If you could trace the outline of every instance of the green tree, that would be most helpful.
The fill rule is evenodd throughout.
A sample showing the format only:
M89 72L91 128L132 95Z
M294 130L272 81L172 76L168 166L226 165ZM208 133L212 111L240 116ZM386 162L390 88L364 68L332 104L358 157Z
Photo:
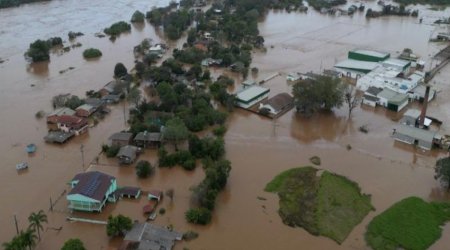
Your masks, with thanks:
M132 16L131 21L132 22L144 22L145 16L143 13L137 10L137 12L136 10Z
M69 108L73 110L74 110L80 106L86 103L84 99L80 99L78 96L72 95L65 101L65 102L64 106Z
M106 226L107 234L107 235L111 237L122 236L126 233L124 232L131 230L132 226L132 220L128 217L122 216L124 215L119 214L119 215L115 217L111 215L108 216L107 227Z
M29 250L31 250L32 247L36 245L36 240L38 239L35 233L36 233L35 230L33 230L29 228L26 232L21 231L19 237L22 241L25 246L28 246Z
M322 76L318 78L310 83L297 83L293 88L295 103L298 111L308 117L317 112L321 110L325 110L329 111L333 108L337 108L341 107L344 101L345 85L341 83L340 78L335 78Z
M167 141L173 144L177 150L177 146L180 142L185 141L188 137L190 133L186 126L181 119L177 118L173 118L166 123L166 126L162 134L163 140Z
M211 213L208 209L204 208L198 208L194 209L189 209L185 214L185 216L188 222L198 224L204 225L208 224L211 220L212 216L211 217Z
M16 236L10 241L12 242L6 242L2 244L3 248L3 250L25 250L26 248L26 247L23 242L21 238L17 236Z
M121 63L117 63L115 66L114 72L114 76L119 78L128 74L127 68Z
M127 96L127 102L134 105L136 107L138 107L141 102L142 98L142 93L140 89L135 87L130 90Z
M29 48L25 54L25 56L32 58L32 61L35 62L46 61L50 59L49 50L50 48L47 42L43 40L36 40L36 41L31 44L30 44Z
M445 157L447 158L442 158L437 161L436 164L435 170L435 174L434 178L437 180L440 180L441 184L445 187L450 190L450 157Z
M43 210L41 210L37 213L33 212L29 215L28 220L30 223L29 228L35 230L36 232L37 230L39 242L41 239L40 234L40 230L43 230L43 223L48 223L47 217Z
M70 238L69 240L65 242L65 243L61 249L62 250L86 250L83 243L80 239L74 238Z
M135 168L136 168L136 174L141 178L146 178L151 175L154 174L155 170L156 169L152 166L151 166L150 162L142 160L138 162Z

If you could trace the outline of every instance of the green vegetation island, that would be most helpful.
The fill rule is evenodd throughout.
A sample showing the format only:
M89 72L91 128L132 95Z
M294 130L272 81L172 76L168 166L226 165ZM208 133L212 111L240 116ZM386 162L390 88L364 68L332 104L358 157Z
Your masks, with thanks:
M395 204L372 220L365 235L366 241L369 246L376 250L393 250L397 249L420 250L424 250L428 248L437 240L441 237L442 233L440 226L444 225L450 218L450 203L432 202L428 203L417 197L409 197Z
M93 58L101 57L102 56L102 52L99 50L94 48L90 48L88 49L87 49L83 52L83 56L88 59Z
M50 0L1 0L0 3L0 8L4 8L15 7L22 5L20 4L29 3L39 2L48 1L52 1Z
M371 203L371 196L366 194L362 194L358 184L342 176L325 171L324 170L320 176L317 168L309 167L300 167L288 170L276 176L271 182L267 184L264 190L267 192L277 193L280 199L279 204L280 205L279 214L284 224L293 227L301 227L310 233L317 236L321 235L329 238L340 244L346 239L356 225L358 225L369 212L375 210Z

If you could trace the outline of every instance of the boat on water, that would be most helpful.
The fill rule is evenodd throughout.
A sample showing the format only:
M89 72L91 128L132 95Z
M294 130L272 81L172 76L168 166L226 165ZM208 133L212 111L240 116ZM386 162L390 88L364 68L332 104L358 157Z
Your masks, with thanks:
M28 163L21 163L16 165L16 170L18 171L23 170L28 168Z
M36 148L36 145L34 144L29 144L28 146L27 144L27 149L28 153L34 153Z

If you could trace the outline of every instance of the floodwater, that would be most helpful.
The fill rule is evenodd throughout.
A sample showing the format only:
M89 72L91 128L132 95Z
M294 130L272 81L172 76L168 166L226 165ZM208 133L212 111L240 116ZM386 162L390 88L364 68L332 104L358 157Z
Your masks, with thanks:
M198 183L205 177L201 167L190 173L176 167L169 169L157 169L157 173L149 179L141 180L136 177L134 167L117 167L115 161L99 156L99 164L89 167L117 176L119 185L138 186L145 190L175 188L175 200L165 199L160 207L166 208L166 214L158 217L155 223L162 225L174 224L175 230L182 232L192 229L200 232L200 237L190 242L177 243L175 249L186 247L192 249L367 249L364 240L365 228L371 219L399 200L414 195L429 200L449 201L450 197L433 178L433 165L437 158L446 155L440 151L425 152L394 141L389 135L396 120L402 116L380 108L361 107L355 110L352 119L347 118L346 106L331 113L320 114L308 119L303 118L292 110L275 121L270 120L242 110L237 110L231 115L227 124L229 130L225 136L227 155L233 166L227 187L219 196L212 223L204 227L185 223L184 213L189 207L189 187ZM145 220L140 210L148 202L144 196L136 200L125 198L115 204L108 203L102 214L67 213L67 204L64 195L58 200L64 190L69 191L66 182L89 166L111 134L125 129L122 104L111 107L113 111L87 134L76 138L63 146L46 144L43 139L48 129L44 119L35 119L35 113L40 110L51 112L51 97L61 93L70 93L81 96L88 90L100 88L112 78L114 65L120 61L130 69L135 59L131 50L144 38L151 38L155 41L165 41L161 31L153 28L150 24L134 25L132 31L119 37L114 43L105 38L94 38L95 33L119 20L129 20L136 9L146 12L154 5L165 6L168 1L121 0L113 1L61 0L0 10L0 58L8 60L0 66L0 152L0 196L2 200L0 211L0 242L8 241L15 235L14 214L17 213L19 229L24 230L28 225L27 219L30 212L44 209L50 218L43 239L37 250L59 249L66 240L72 237L80 238L88 249L116 249L122 239L108 239L104 226L64 221L68 216L104 220L108 215L121 213L135 220ZM289 92L291 88L285 81L284 74L291 71L320 71L345 58L348 50L359 47L388 51L395 55L406 47L411 48L426 61L444 45L427 42L430 36L447 28L431 25L432 20L449 13L429 11L423 6L416 6L424 17L423 25L419 23L419 19L393 16L367 20L361 12L351 17L322 15L312 10L307 13L270 12L260 23L261 34L266 38L267 53L255 52L253 63L261 71L256 78L261 79L279 71L282 75L264 84L271 89L270 96L283 92ZM276 174L292 167L310 165L308 159L315 155L322 158L322 168L346 176L359 183L363 192L371 195L376 211L371 213L352 232L346 241L340 246L325 237L316 237L299 228L294 229L283 225L277 213L279 197L264 192L263 188ZM76 39L84 45L62 55L52 55L50 62L29 65L22 57L30 42L55 36L67 37L68 30L84 32L85 36ZM446 66L432 82L441 93L429 106L428 114L444 121L439 133L449 134L450 114L450 67ZM88 47L99 48L104 54L99 60L85 61L80 53ZM450 227L446 225L441 239L430 249L444 249L450 244ZM153 165L156 161L156 150L148 150L138 159L148 159ZM19 174L13 169L19 162L29 162L29 170ZM34 142L38 148L34 155L27 155L25 146ZM360 125L367 125L370 130L368 134L357 132ZM49 212L50 198L56 201L55 212ZM379 8L375 2L367 2L366 7ZM81 143L84 147L85 168L82 163ZM76 68L63 74L58 72L70 67ZM223 71L215 69L212 75L219 76ZM267 201L257 200L257 196L266 197ZM181 47L181 41L171 47ZM419 109L421 104L409 104ZM347 144L353 147L349 152L346 148ZM238 83L234 90L242 88ZM61 227L61 231L52 230Z

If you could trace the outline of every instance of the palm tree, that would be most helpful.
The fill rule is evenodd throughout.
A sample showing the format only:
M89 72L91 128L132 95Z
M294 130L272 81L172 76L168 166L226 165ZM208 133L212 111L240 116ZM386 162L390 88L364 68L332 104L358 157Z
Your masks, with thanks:
M35 233L36 231L32 229L28 228L26 232L21 231L20 235L18 236L22 239L22 243L23 241L25 247L28 246L29 248L29 250L31 250L31 247L35 245L36 243L37 237Z
M34 230L37 231L38 235L39 241L41 241L40 232L40 230L43 230L43 226L42 225L44 222L48 224L47 217L42 209L37 214L33 212L30 215L28 219L30 223L29 228Z
M27 247L25 247L23 242L21 238L22 237L19 237L15 236L12 240L11 242L3 243L2 245L4 249L5 250L23 250Z

